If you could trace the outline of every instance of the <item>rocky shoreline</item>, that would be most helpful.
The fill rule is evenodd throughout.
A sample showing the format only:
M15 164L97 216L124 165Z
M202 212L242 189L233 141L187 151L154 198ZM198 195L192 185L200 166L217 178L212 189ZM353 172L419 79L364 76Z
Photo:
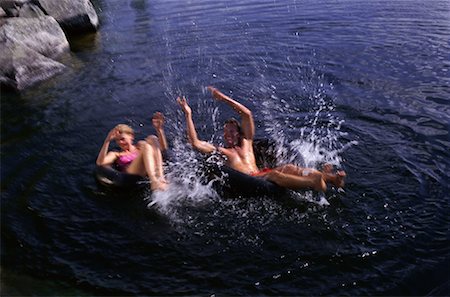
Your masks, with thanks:
M0 85L2 89L10 89L16 91L21 91L39 82L47 79L65 70L66 66L56 60L65 53L71 52L67 37L76 34L80 34L97 31L99 24L98 17L92 4L89 0L0 0Z

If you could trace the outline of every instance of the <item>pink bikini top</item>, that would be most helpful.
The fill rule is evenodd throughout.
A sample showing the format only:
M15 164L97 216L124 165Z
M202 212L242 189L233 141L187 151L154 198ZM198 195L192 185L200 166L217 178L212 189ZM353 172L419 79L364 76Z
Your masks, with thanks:
M135 151L135 152L119 156L117 160L116 161L119 171L125 171L126 169L138 155L138 151Z

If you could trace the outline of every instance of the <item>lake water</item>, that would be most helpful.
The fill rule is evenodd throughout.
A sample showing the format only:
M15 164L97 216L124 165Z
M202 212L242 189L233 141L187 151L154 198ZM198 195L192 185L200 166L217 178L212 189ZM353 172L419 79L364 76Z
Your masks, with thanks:
M450 5L448 1L299 1L247 1L99 0L95 2L102 26L97 34L71 40L73 53L63 61L72 69L19 95L1 93L1 269L3 293L26 295L179 295L183 294L220 295L424 295L448 285L450 272L449 217L450 137ZM314 167L328 160L349 174L344 192L331 189L323 196L306 191L284 200L279 197L236 198L219 196L201 180L201 156L194 154L185 144L184 120L174 100L179 94L189 97L201 138L220 144L222 121L234 113L229 108L214 101L204 88L211 84L253 109L259 138L273 139L285 160ZM136 129L139 138L153 132L149 118L155 110L166 113L168 139L177 156L167 169L175 185L166 193L154 198L148 193L108 193L98 188L92 174L96 157L107 132L118 123L128 123ZM159 201L153 208L146 207L151 198Z

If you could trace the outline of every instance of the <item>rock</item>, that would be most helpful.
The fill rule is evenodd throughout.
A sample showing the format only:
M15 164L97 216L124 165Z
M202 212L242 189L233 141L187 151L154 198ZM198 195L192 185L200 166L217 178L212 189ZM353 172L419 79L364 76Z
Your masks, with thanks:
M97 15L93 6L89 0L34 0L43 10L46 14L54 17L65 31L69 33L76 33L96 31L99 24Z
M6 8L5 10L7 17L17 17L18 15L19 10L16 8Z
M6 17L6 13L2 7L0 7L0 18L5 17Z
M0 0L0 7L6 10L7 9L13 8L20 7L26 3L30 2L30 0Z
M31 49L23 45L13 43L8 41L0 44L0 86L20 91L36 83L47 79L64 70L67 67L62 64L46 57Z
M44 12L37 6L33 4L29 3L27 3L22 6L19 11L19 17L29 18L33 18L45 16Z
M24 45L37 52L49 58L55 58L64 52L69 52L69 44L64 33L54 18L49 16L43 16L45 17L33 18L11 18L7 19L4 25L0 29L0 42L3 40Z
M21 90L38 82L47 79L64 70L66 66L53 60L65 52L69 52L69 45L64 33L56 21L53 17L46 16L38 18L7 18L4 25L0 26L0 85L12 88L16 90Z

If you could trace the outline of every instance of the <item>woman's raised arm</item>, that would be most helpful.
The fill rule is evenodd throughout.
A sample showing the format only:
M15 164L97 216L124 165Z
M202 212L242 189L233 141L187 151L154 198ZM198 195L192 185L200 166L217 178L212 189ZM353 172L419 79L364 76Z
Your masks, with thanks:
M117 153L115 152L108 152L110 143L112 140L116 139L118 132L116 128L113 128L108 134L103 144L99 153L96 161L96 165L100 166L113 164L114 162L117 158Z

